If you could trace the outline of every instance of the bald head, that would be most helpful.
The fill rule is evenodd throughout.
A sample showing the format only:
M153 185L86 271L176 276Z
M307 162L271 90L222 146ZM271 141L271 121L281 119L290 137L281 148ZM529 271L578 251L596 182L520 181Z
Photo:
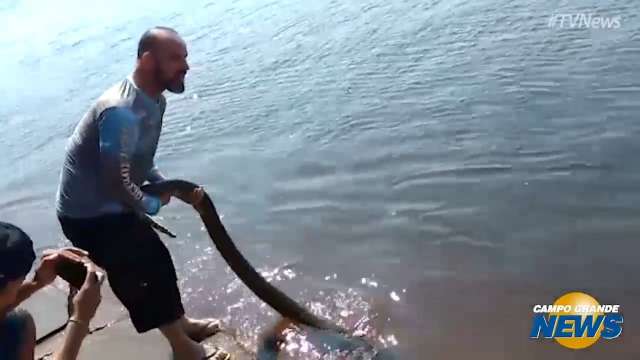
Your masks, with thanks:
M144 32L140 39L138 43L137 58L140 59L146 51L153 51L157 46L160 41L168 36L179 37L177 31L169 27L157 26Z
M139 40L137 56L138 60L138 70L143 72L159 87L175 93L180 93L184 91L184 78L189 68L187 61L187 51L185 42L173 28L158 26L145 31Z

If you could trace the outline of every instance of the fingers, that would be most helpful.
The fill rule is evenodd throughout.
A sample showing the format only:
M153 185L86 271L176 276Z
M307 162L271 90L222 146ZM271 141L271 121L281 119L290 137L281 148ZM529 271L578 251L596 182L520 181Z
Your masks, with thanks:
M81 261L89 255L86 251L78 248L72 247L65 247L60 249L50 249L44 250L41 259L44 260L52 260L59 256L60 254L64 252L66 256L73 259L77 261Z
M52 249L45 249L42 254L42 258L55 254L59 251L58 250Z
M41 261L44 262L48 262L54 260L58 257L59 257L59 253L55 252L47 252L45 251L41 257Z
M204 189L201 187L197 187L193 192L191 198L192 196L192 204L197 204L203 199L204 195Z
M89 262L84 264L87 270L87 273L83 284L73 301L74 305L74 313L73 317L88 324L95 315L98 307L102 300L101 289L102 276L97 266Z
M95 285L99 284L99 281L97 273L97 267L92 263L89 262L84 264L87 270L87 273L82 287L81 290L86 290L91 288Z
M86 251L82 249L74 247L66 247L60 250L63 251L67 251L72 253L78 256L83 257L88 257L89 255L90 254Z
M65 251L58 254L60 258L64 258L65 260L69 260L73 261L77 263L84 263L88 261L89 261L87 256L80 256L73 252Z
M102 285L105 279L105 274L99 271L97 272L96 273L98 285Z
M203 199L205 192L203 188L202 187L198 187L188 192L181 192L174 195L184 202L192 205L196 205Z

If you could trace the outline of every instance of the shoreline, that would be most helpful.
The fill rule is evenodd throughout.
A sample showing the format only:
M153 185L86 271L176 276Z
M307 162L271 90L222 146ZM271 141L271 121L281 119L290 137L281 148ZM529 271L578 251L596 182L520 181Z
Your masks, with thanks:
M599 359L605 356L619 358L631 358L640 345L639 316L631 311L631 305L640 301L640 293L602 287L582 290L587 292L604 302L614 300L621 304L621 311L625 316L624 330L620 338L614 341L600 340L590 348L578 351L570 351L551 340L532 340L528 338L532 315L532 304L553 300L559 290L551 286L507 280L479 279L468 281L457 281L450 279L446 281L431 280L422 282L421 286L428 289L431 295L419 298L409 298L402 301L417 302L424 311L418 315L389 309L381 314L381 321L387 318L398 320L408 316L414 319L414 325L397 331L398 349L405 360L419 348L421 358L440 359L472 359L479 360L511 357L521 359ZM130 360L164 358L170 357L170 349L157 330L140 335L131 326L126 312L115 298L108 286L103 286L103 301L92 323L92 329L101 329L86 338L79 359L109 359ZM56 315L54 307L58 306L60 314L66 315L66 293L57 289L48 289L35 297L25 308L34 311L40 337L47 326L64 324L48 318L51 314ZM243 349L230 337L221 334L213 337L207 344L217 343L234 354L236 359L250 359L256 356ZM37 345L37 359L53 350L61 340L62 332ZM48 307L44 319L35 305ZM420 323L430 329L426 334L417 327ZM293 358L283 353L279 359ZM376 324L376 328L383 328L385 324Z

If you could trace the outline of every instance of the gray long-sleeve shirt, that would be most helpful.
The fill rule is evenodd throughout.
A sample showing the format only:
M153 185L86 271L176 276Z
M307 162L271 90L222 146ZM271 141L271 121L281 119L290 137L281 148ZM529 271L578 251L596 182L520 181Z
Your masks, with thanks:
M78 124L68 143L57 195L56 208L59 215L74 218L86 218L128 212L134 210L154 214L159 211L161 204L158 198L143 193L139 186L146 181L153 182L164 179L153 163L162 126L162 120L166 104L163 95L156 101L137 88L130 76L106 91L89 110Z

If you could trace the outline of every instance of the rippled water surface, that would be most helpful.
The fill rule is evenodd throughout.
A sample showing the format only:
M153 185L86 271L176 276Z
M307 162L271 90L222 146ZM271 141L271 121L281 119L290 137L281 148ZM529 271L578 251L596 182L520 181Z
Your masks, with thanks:
M640 299L638 254L640 183L640 74L640 5L634 1L451 0L431 1L185 1L113 1L89 5L79 1L13 0L0 4L1 49L0 158L0 217L26 227L42 248L62 241L54 216L53 202L66 139L93 99L132 70L137 37L149 26L160 24L176 27L188 42L192 68L184 95L170 95L157 162L167 175L199 181L211 192L229 230L249 259L279 286L316 311L349 326L359 325L380 347L394 347L403 359L500 359L577 358L552 342L538 343L528 340L532 304L552 302L559 294L576 289L587 291L605 303L619 303L627 309L624 335L617 342L599 343L579 358L634 358L640 345L639 321L634 309ZM255 335L277 318L230 273L190 211L176 202L163 211L163 221L181 235L168 243L179 271L187 305L194 314L221 316L234 326L248 346L255 346ZM549 28L550 15L583 13L621 17L619 29ZM314 358L313 349L298 338L289 350L293 358Z

